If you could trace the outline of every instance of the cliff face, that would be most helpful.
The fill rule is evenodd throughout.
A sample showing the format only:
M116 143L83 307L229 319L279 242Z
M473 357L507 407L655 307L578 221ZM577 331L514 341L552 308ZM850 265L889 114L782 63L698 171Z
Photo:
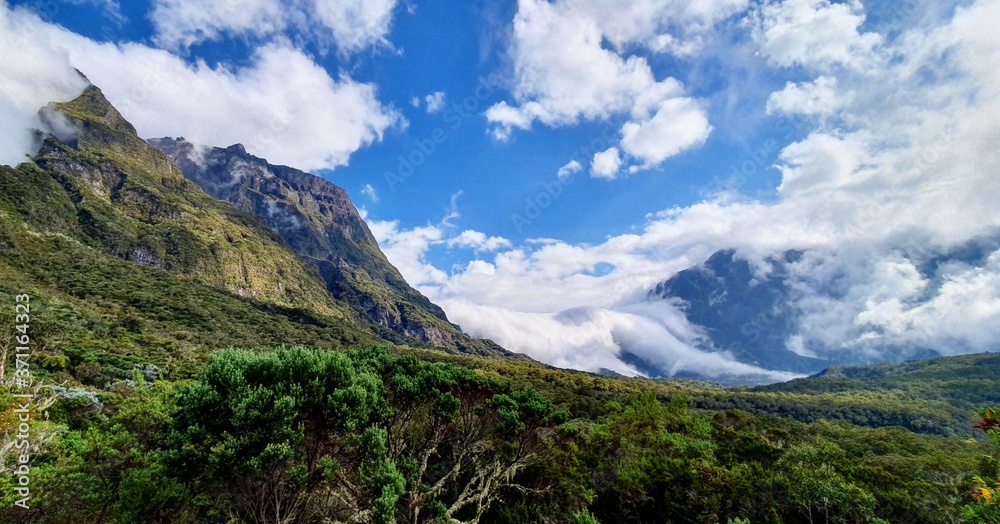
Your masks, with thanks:
M326 180L290 167L272 165L250 154L239 144L224 148L206 148L181 139L160 138L148 141L172 159L186 176L214 198L227 201L239 209L259 216L307 261L317 268L331 296L347 304L385 338L404 343L421 343L485 355L506 353L490 342L472 339L450 323L442 310L406 283L399 271L388 261L345 190Z

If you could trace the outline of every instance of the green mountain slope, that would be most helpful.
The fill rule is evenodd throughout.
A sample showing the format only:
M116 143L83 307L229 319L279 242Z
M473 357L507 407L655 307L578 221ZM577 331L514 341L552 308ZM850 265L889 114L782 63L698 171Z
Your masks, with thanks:
M195 182L211 196L231 203L241 210L258 215L306 260L317 267L332 295L350 306L384 338L402 343L428 344L480 355L501 355L506 353L490 341L476 340L464 334L447 319L443 310L407 284L397 269L388 261L345 190L324 179L289 167L272 165L246 152L241 144L225 148L204 148L181 139L160 138L148 141L175 161L186 177Z
M181 174L169 159L142 141L96 87L90 86L76 101L51 105L42 112L49 119L64 118L73 131L72 139L64 141L49 137L32 162L22 164L16 169L4 168L2 191L5 209L48 234L60 232L106 254L147 267L163 269L182 279L195 281L248 298L285 307L303 307L321 314L348 319L351 313L328 297L316 272L301 262L294 252L258 218L209 197Z
M46 364L40 373L83 373L94 386L126 376L135 364L154 364L177 377L192 374L210 351L224 347L273 347L294 342L327 349L391 342L416 343L367 318L355 305L333 297L317 265L308 263L260 217L209 196L183 174L168 157L142 140L96 87L91 86L75 101L48 105L39 115L58 136L47 135L37 156L15 167L0 166L0 296L6 309L15 294L32 293L38 314L34 327L39 355ZM395 310L423 320L430 329L439 324L448 337L428 338L422 345L456 351L470 348L477 354L510 355L492 343L475 341L433 314L436 307L421 297L424 304L403 303ZM376 265L386 260L373 242L365 247L377 254ZM341 229L356 228L371 237L360 220Z
M851 367L831 367L816 375L784 383L752 388L738 388L701 394L694 397L696 406L712 409L740 409L756 413L776 414L807 422L822 420L846 421L858 425L877 427L900 426L918 432L944 434L971 434L976 412L983 407L1000 404L1000 353L981 354L939 358L902 363Z

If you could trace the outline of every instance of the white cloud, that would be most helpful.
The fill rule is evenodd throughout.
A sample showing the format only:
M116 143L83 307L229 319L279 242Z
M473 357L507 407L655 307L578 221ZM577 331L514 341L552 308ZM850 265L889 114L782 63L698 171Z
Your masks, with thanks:
M622 162L618 148L613 147L601 152L595 154L591 165L591 175L596 178L605 178L611 180L615 179L621 167Z
M85 80L73 73L69 53L62 49L46 44L47 35L40 33L41 22L34 16L23 10L10 11L5 4L0 4L0 72L0 120L3 124L3 131L0 135L0 163L15 165L25 160L25 155L36 153L38 145L34 140L32 129L40 128L41 124L36 115L40 108L53 101L68 101L78 96L87 85Z
M156 30L155 40L159 45L173 49L184 49L201 42L220 39L224 36L261 38L275 36L292 29L322 41L326 38L332 38L341 54L352 54L376 45L391 46L385 37L391 29L392 15L398 0L297 0L283 2L278 0L220 0L207 2L191 0L154 0L151 19Z
M424 99L427 105L427 113L436 113L445 107L445 92L438 91L426 96Z
M697 102L689 98L674 98L663 101L652 119L626 123L622 129L621 147L629 154L645 162L641 167L650 167L658 165L668 158L688 149L702 145L708 137L712 130L704 111Z
M786 67L796 65L812 69L827 70L836 65L859 69L871 67L876 47L884 40L878 33L860 33L859 28L865 21L864 8L859 0L834 3L829 0L769 0L760 6L757 16L760 25L755 28L754 36L766 57L775 64Z
M439 285L448 281L448 274L426 262L425 257L431 246L442 243L442 230L433 226L427 226L415 228L408 230L401 230L397 221L386 222L378 221L368 221L369 226L381 249L390 260L400 271L408 283L415 286Z
M821 76L812 82L806 82L798 83L788 82L782 91L772 93L767 101L766 112L770 114L783 114L791 116L799 115L804 116L828 116L833 114L849 102L853 94L838 92L837 78L828 76Z
M281 3L277 0L236 0L214 1L172 0L154 0L150 18L156 30L155 41L162 46L173 48L183 48L202 41L219 39L224 33L262 37L283 30L287 22Z
M742 1L692 2L672 2L637 0L614 4L595 1L561 0L551 3L544 0L519 0L510 52L513 58L514 78L514 104L502 100L487 110L486 117L494 126L492 132L497 139L506 140L515 129L528 130L537 121L552 127L575 125L582 121L606 120L619 115L629 115L633 120L625 126L649 127L646 133L672 139L661 146L655 140L634 138L644 167L652 167L683 150L700 145L710 129L703 109L684 97L684 88L675 78L657 80L646 58L624 51L632 45L641 45L663 51L670 47L661 39L672 29L684 26L684 38L695 38L688 33L701 34L713 23L734 13L746 3ZM670 122L668 113L654 122L649 121L662 107L687 108L683 122ZM699 118L706 123L697 129L687 129ZM609 39L616 49L608 49L602 44ZM680 130L667 129L676 125Z
M687 55L695 51L701 45L706 33L717 23L743 10L749 4L748 0L632 0L621 2L609 2L601 0L575 0L570 7L595 20L610 43L618 50L638 45L659 52L671 52L682 55Z
M576 173L581 171L583 167L577 160L572 160L560 168L557 173L558 178L564 179Z
M606 368L629 374L638 371L621 360L624 348L670 372L680 370L753 376L760 370L740 368L730 354L705 352L700 332L667 304L646 304L646 291L681 270L701 262L718 249L731 248L754 262L788 249L807 249L807 257L792 271L794 306L804 313L799 329L785 344L800 355L860 360L902 357L922 348L949 354L997 349L1000 336L1000 253L993 253L986 262L948 265L932 277L921 273L921 262L982 235L996 237L1000 224L995 202L1000 201L1000 151L996 147L1000 126L1000 33L988 29L1000 23L1000 0L981 0L955 11L954 19L929 22L880 45L878 53L897 58L877 69L836 68L810 83L795 84L773 98L772 112L799 119L813 131L795 142L781 144L778 164L783 180L773 199L758 201L726 191L696 204L655 213L635 233L616 235L598 244L574 244L548 239L516 245L420 289L466 329L552 364L591 370ZM811 68L841 64L837 54L803 37L802 49L783 48L781 56ZM813 4L825 16L861 16L855 4ZM834 99L836 119L814 119L828 115Z
M377 193L374 187L370 184L366 184L361 190L361 194L367 196L372 202L377 204L379 202L379 198Z
M484 233L472 230L466 230L457 236L448 240L448 245L453 246L469 248L479 251L492 252L511 247L511 243L507 238L493 236L489 237Z
M385 37L390 31L393 11L398 0L315 0L315 9L322 24L331 29L338 48L344 53L354 53L376 44L389 45Z
M782 183L777 190L784 195L791 196L796 192L804 194L822 192L848 185L858 174L858 167L869 157L871 152L867 150L865 137L856 134L843 137L819 132L812 134L802 141L787 146L781 153L782 167Z
M465 271L465 273L472 274L491 275L495 274L496 270L494 265L481 260L474 260L469 262Z
M232 70L220 65L213 68L200 61L191 65L169 52L135 44L98 43L42 21L21 9L11 12L4 8L3 15L22 37L18 40L4 39L3 56L22 56L26 52L36 53L44 67L35 68L26 62L4 71L5 84L21 98L20 107L42 95L53 98L52 86L74 84L73 66L81 70L136 127L142 137L183 136L196 143L224 146L242 142L250 152L273 162L310 170L346 165L352 153L382 138L385 131L404 122L398 112L379 103L375 85L356 82L346 75L335 79L301 51L274 43L257 49L248 64ZM48 69L41 76L31 69Z

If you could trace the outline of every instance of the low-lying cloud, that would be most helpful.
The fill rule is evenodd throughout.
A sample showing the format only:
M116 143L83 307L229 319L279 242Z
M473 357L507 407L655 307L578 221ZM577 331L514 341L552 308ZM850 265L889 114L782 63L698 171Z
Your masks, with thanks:
M781 145L777 168L783 177L772 201L760 201L726 190L693 205L654 212L638 232L613 236L598 244L572 244L552 239L523 242L448 273L427 263L429 250L447 245L453 229L434 226L429 242L403 250L392 249L398 238L416 239L412 230L376 227L389 256L417 286L467 330L557 366L638 374L637 359L657 367L665 375L693 373L715 379L780 380L788 376L752 367L713 347L699 327L689 324L676 303L650 302L646 294L659 281L701 262L717 250L731 248L766 273L768 257L794 248L807 254L790 272L790 308L800 316L796 331L786 343L796 353L836 361L870 361L1000 350L1000 254L994 247L977 260L953 255L970 242L997 238L1000 231L1000 148L1000 34L990 28L1000 22L1000 0L981 0L956 8L951 19L915 18L914 26L891 37L863 32L864 12L859 2L833 3L826 0L767 1L744 15L743 29L760 67L798 79L775 91L761 111L811 129L805 136ZM493 113L494 121L527 130L533 120L566 123L590 114L579 98L549 90L539 99L538 83L514 88L523 103L515 113ZM561 4L520 3L553 20ZM601 157L595 175L611 173ZM568 176L584 167L578 164L564 168ZM810 30L823 20L832 22L821 31ZM514 27L532 22L520 14ZM542 81L552 72L529 77Z

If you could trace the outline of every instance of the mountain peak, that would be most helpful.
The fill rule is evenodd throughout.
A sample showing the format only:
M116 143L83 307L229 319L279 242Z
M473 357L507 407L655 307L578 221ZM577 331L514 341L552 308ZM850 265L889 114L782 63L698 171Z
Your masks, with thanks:
M242 155L246 155L248 154L244 146L240 143L236 143L226 148L226 151Z
M69 102L49 104L50 106L69 118L82 122L86 126L90 124L99 124L118 132L137 136L137 130L121 114L104 95L100 88L90 84L84 90L80 96Z

